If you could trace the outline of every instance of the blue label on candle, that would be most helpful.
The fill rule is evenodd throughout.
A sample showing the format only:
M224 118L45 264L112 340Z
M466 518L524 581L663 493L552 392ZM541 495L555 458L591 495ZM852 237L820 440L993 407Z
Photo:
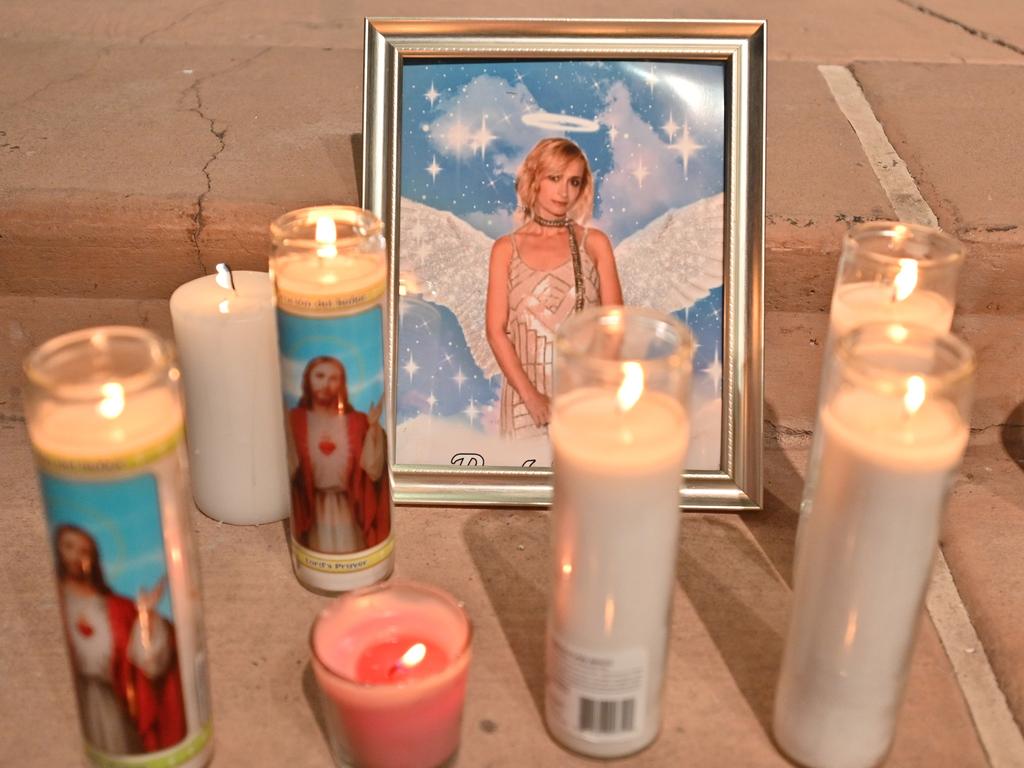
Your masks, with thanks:
M384 399L382 309L379 303L362 312L336 317L308 317L277 310L283 396L287 415L292 506L291 530L294 542L307 549L328 555L344 555L375 547L388 539L390 534L390 498L387 474L387 446L382 417Z
M209 739L208 706L198 706L200 723L189 734L173 599L171 584L167 556L180 563L185 553L166 551L158 482L154 474L144 473L121 479L100 480L59 477L42 471L40 480L57 574L59 600L71 660L82 730L92 762L104 765L181 765L188 757L173 761L173 755L195 754ZM194 686L205 695L205 677ZM161 752L161 756L147 760L138 756Z

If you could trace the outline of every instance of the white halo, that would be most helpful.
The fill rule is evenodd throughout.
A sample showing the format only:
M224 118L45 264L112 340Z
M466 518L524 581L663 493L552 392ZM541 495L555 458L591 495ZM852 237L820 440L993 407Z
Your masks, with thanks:
M600 123L589 119L562 114L538 111L524 114L521 118L522 122L529 126L551 131L557 131L591 133L600 130Z

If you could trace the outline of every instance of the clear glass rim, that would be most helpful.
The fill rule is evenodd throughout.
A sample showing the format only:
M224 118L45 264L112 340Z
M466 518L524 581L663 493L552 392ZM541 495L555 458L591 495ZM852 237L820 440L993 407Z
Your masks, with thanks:
M333 679L341 681L350 686L363 689L395 688L420 685L425 681L439 678L447 674L449 670L467 656L471 648L474 627L462 601L458 600L447 592L431 585L405 579L391 579L383 582L342 594L333 600L317 614L310 628L309 642L312 659ZM354 600L365 596L393 590L406 589L431 597L451 607L463 620L466 626L466 639L444 669L423 677L418 677L413 680L390 683L369 683L357 680L334 669L321 658L316 649L316 632L322 621Z
M380 219L371 212L357 206L337 205L326 206L313 206L291 211L279 217L271 223L270 228L273 246L305 250L315 250L323 247L325 243L308 236L302 236L302 230L307 229L314 231L317 218L330 217L337 226L337 236L333 243L342 246L354 246L369 238L381 236L383 227Z
M880 321L868 323L856 327L839 338L836 348L836 354L842 364L843 378L850 379L877 391L902 391L901 385L913 372L899 371L867 360L857 354L857 346L869 339L876 339L880 343L888 342L895 346L907 343L930 344L934 349L945 352L953 363L947 370L937 373L932 372L922 373L932 384L930 390L934 393L943 393L969 380L976 370L976 360L972 348L965 342L950 332L938 331L926 325ZM897 339L891 335L891 329L895 326L906 330L905 338Z
M110 373L110 380L121 384L126 394L138 392L164 381L174 367L173 347L170 343L151 330L133 326L116 326L112 325L81 329L53 337L31 351L23 361L23 371L29 383L56 399L66 400L89 401L102 399L101 384L86 384L60 381L47 370L49 362L56 356L74 346L89 344L98 336L135 342L148 352L149 363L144 369L135 373L119 375L115 370Z
M846 241L858 246L857 257L888 265L895 265L900 258L913 258L924 269L935 269L950 265L957 265L963 261L965 253L963 244L957 239L937 229L924 225L888 220L881 220L857 224L850 228L845 237ZM872 249L866 249L864 241L872 237L896 239L901 231L910 233L909 239L920 241L930 241L940 246L942 255L937 255L930 250L926 255L919 257L906 254L899 256L882 253Z
M620 371L624 363L636 362L647 371L670 370L683 368L692 365L693 335L689 328L674 317L662 312L648 308L618 305L614 306L594 306L572 315L561 324L556 336L556 356L564 361L572 360L574 365L583 365L593 370ZM632 357L602 358L573 348L570 338L576 330L596 321L600 324L609 325L617 320L625 325L629 320L647 322L653 328L659 325L675 335L677 342L665 354L655 357Z

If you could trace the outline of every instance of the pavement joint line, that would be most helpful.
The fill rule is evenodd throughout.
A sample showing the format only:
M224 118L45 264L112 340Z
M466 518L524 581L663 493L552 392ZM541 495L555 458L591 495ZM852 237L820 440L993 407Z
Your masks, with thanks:
M825 80L838 106L854 130L877 178L891 204L898 220L938 228L938 221L933 211L921 194L905 163L890 143L857 81L848 67L836 65L819 65L818 69Z
M1024 55L1024 49L1004 39L992 34L970 26L956 19L934 10L924 5L906 0L897 0L901 3L921 13L955 26L971 35L1019 54Z
M942 551L939 548L927 598L927 607L958 681L982 744L992 768L1017 768L1024 765L1024 737L1015 721L989 662L987 654L970 620Z
M939 547L926 602L927 608L952 667L983 748L992 768L1018 768L1024 765L1024 735L1014 719L955 583L943 553ZM902 159L891 145L859 85L848 68L834 65L819 65L818 69L826 81L838 106L852 126L877 177L899 218L905 221L938 227L934 213L921 194Z

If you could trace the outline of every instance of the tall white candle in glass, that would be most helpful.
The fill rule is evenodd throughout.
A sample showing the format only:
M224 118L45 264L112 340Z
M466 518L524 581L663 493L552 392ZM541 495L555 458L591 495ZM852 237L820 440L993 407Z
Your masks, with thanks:
M688 402L692 348L689 330L671 318L648 310L619 307L595 307L570 318L561 326L556 344L555 394L549 431L554 455L552 598L547 627L545 714L548 729L559 742L577 752L598 757L615 757L638 751L654 741L661 722L661 702L674 583L683 468L689 440Z
M831 306L825 356L827 361L837 337L860 325L871 322L892 322L920 324L944 333L950 329L954 313L958 277L965 250L960 242L938 230L925 226L887 221L880 221L854 226L844 239ZM815 458L820 451L820 424L816 424L802 501L798 548L803 534L803 516L810 512L816 481L813 469L820 463ZM820 393L826 388L824 369Z
M391 532L391 505L384 420L383 310L387 273L381 222L370 212L344 205L293 210L271 225L274 248L270 269L275 288L282 390L286 411L289 476L291 492L291 544L294 570L301 583L315 590L334 592L360 588L386 578L392 571L394 542Z
M776 696L773 731L780 748L802 765L835 768L867 768L882 760L890 746L948 495L968 439L973 360L971 349L951 335L921 326L878 323L859 327L838 340L829 363L828 383L819 416L821 445L812 513L806 520L794 588L793 609Z
M233 524L250 525L280 520L289 515L290 503L272 287L267 273L231 270L221 263L216 275L207 275L180 286L171 296L170 306L186 397L187 434L193 494L198 508L213 519Z
M182 410L176 370L167 344L146 330L127 327L99 327L69 333L44 343L27 357L26 417L38 468L57 576L58 598L65 629L87 758L95 766L126 765L203 766L212 755L212 736L198 566L191 535Z

